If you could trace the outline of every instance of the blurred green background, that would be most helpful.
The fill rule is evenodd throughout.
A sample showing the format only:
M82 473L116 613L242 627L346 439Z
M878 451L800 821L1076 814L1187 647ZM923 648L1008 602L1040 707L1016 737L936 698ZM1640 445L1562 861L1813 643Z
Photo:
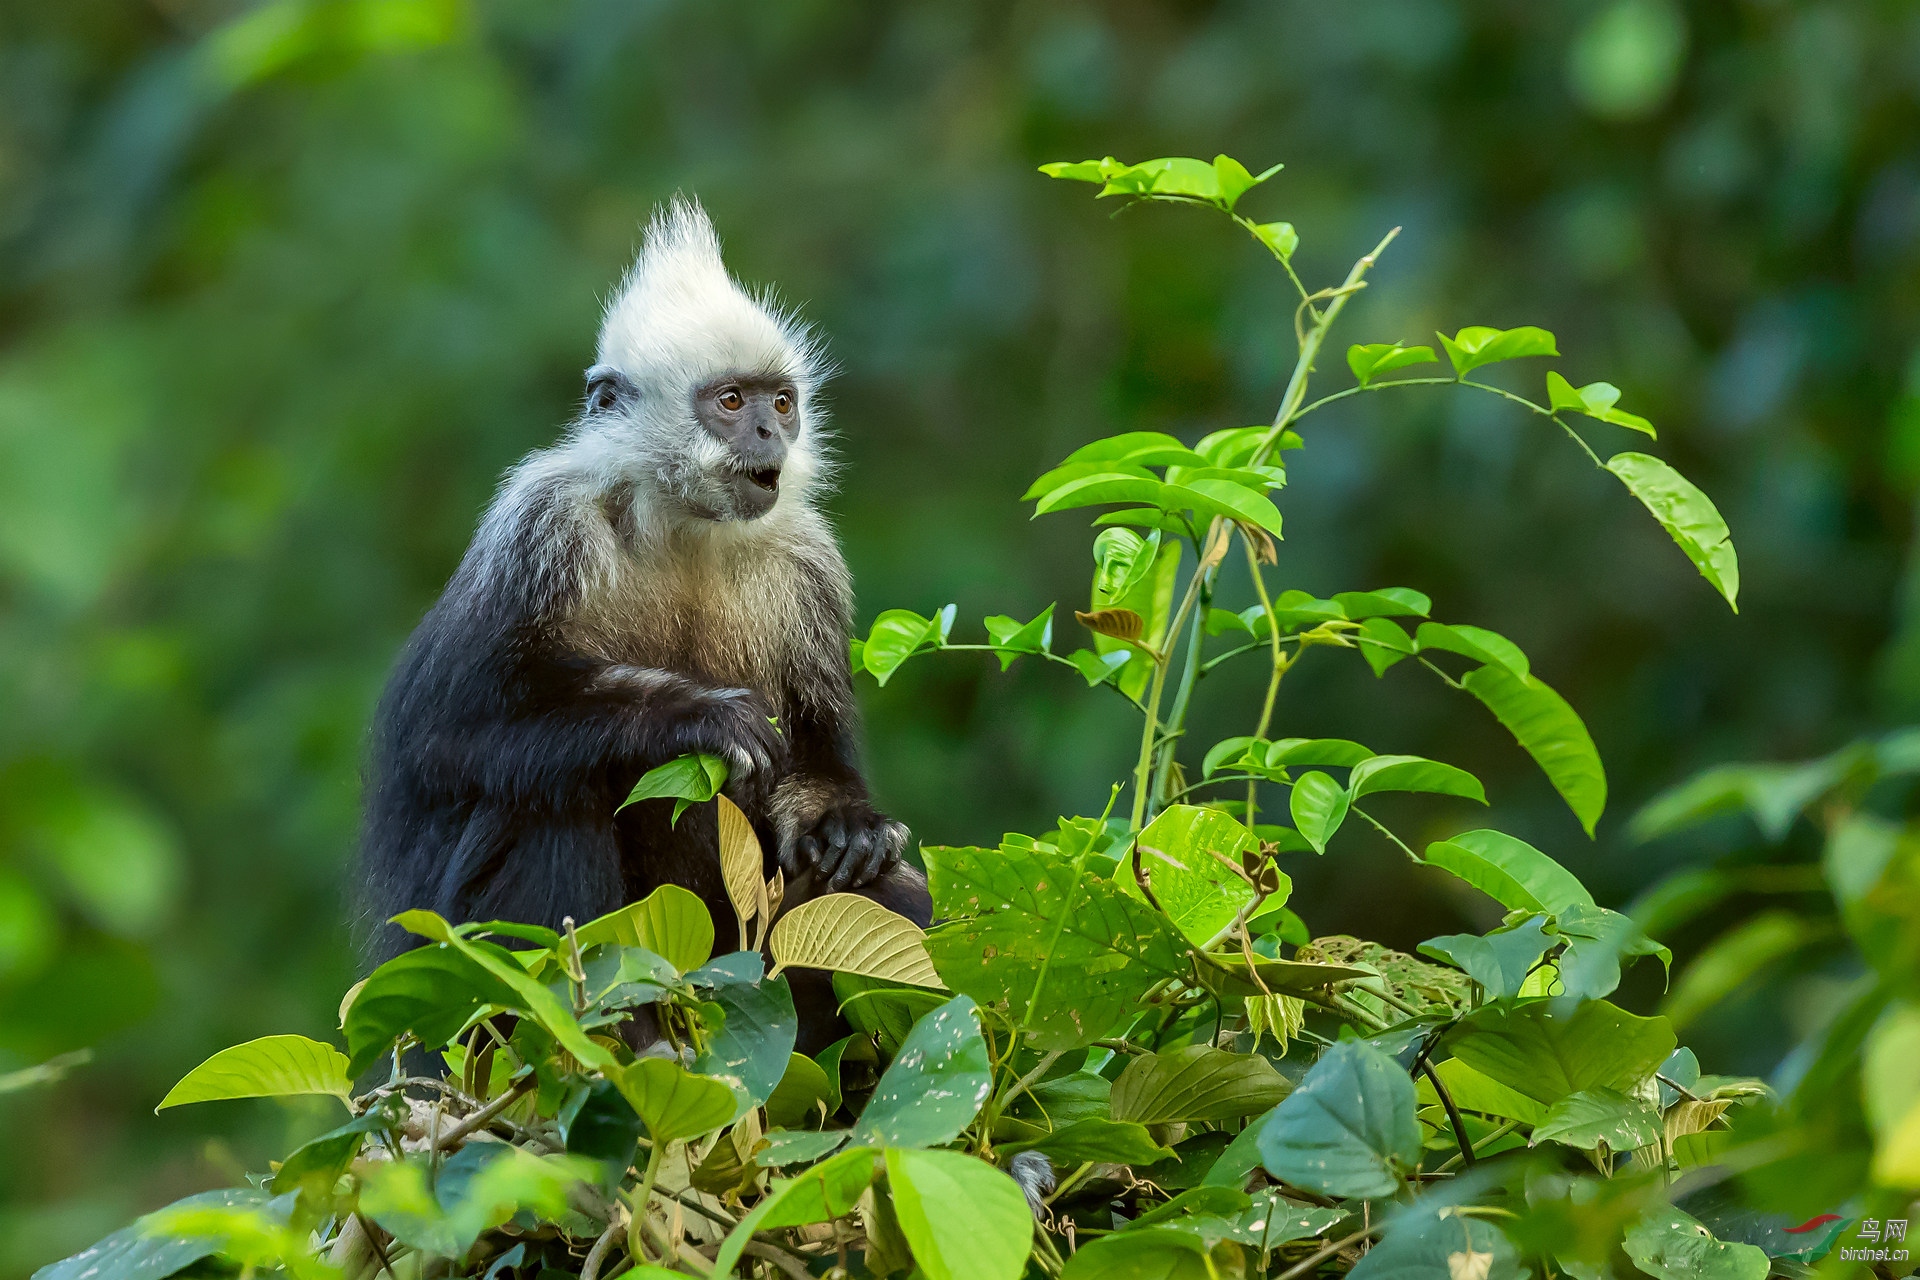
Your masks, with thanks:
M1447 758L1487 778L1497 821L1565 860L1615 906L1691 850L1629 846L1623 818L1661 787L1721 759L1801 757L1911 716L1920 702L1920 593L1906 582L1920 423L1920 10L1898 0L1567 0L1245 0L1239 3L748 3L743 0L8 0L0 5L0 1074L91 1048L62 1081L0 1093L0 1276L19 1276L157 1204L257 1169L324 1113L265 1102L151 1114L171 1081L218 1046L279 1030L325 1035L353 970L341 910L368 711L393 653L451 571L498 475L570 416L604 299L654 202L683 189L709 204L737 273L804 306L845 370L832 390L845 478L834 500L863 612L957 602L967 639L983 614L1082 602L1090 569L1084 512L1031 523L1014 499L1038 470L1098 433L1155 428L1188 437L1269 417L1291 358L1289 290L1257 245L1216 217L1161 207L1121 215L1033 172L1043 160L1231 152L1254 168L1287 162L1246 211L1299 226L1302 275L1329 284L1390 225L1405 227L1338 339L1417 342L1465 323L1553 328L1575 384L1604 377L1664 430L1661 451L1718 499L1743 554L1742 614L1733 617L1627 494L1544 428L1486 396L1380 396L1313 418L1285 495L1287 583L1315 592L1405 584L1433 594L1439 616L1504 631L1586 716L1612 773L1613 809L1590 845L1529 762L1477 708L1401 668L1376 682L1355 659L1323 653L1286 682L1278 728ZM867 700L871 768L884 803L928 841L973 842L1098 807L1130 756L1125 708L1051 669L921 659ZM1477 907L1355 832L1298 875L1295 904L1318 931L1358 930L1400 946L1480 920ZM1827 988L1789 972L1690 1035L1708 1070L1767 1071ZM1208 681L1198 730L1244 733L1260 672ZM1395 816L1417 838L1479 823L1481 815L1413 803ZM1650 1008L1660 987L1643 964L1628 1002Z

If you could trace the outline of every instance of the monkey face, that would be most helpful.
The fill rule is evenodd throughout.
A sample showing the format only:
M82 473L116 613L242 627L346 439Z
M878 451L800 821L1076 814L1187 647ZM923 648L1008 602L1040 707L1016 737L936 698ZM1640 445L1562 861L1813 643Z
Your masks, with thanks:
M703 432L723 448L717 461L707 468L709 482L722 499L720 518L752 520L768 513L778 500L781 478L790 449L801 428L799 392L790 380L759 375L724 375L694 389L692 410Z

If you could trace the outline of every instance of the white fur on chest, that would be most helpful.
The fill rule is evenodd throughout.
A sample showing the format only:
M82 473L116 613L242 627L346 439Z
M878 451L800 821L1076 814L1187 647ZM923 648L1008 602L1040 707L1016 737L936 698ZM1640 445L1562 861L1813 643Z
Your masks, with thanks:
M788 520L771 517L766 528L719 524L695 528L651 529L618 518L598 521L590 563L568 628L579 647L608 661L641 666L665 665L716 684L754 688L771 693L788 685L821 640L821 609L826 597L808 558L797 554Z

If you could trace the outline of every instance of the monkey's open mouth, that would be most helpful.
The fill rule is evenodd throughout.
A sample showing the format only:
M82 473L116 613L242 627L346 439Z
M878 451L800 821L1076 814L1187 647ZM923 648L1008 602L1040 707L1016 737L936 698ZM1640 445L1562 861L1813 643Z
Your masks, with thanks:
M778 468L761 468L747 472L748 478L757 486L764 490L772 492L777 490L780 472Z

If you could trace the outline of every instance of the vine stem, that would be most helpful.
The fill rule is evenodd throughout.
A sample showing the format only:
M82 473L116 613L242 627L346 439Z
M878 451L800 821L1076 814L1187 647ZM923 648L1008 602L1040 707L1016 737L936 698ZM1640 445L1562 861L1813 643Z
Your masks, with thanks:
M631 1214L627 1236L628 1251L638 1264L646 1261L643 1231L648 1206L659 1171L664 1159L666 1144L657 1141L652 1143L648 1161L641 1184L630 1203Z
M1298 416L1313 364L1328 332L1349 300L1365 284L1363 278L1402 229L1396 226L1367 254L1355 262L1342 286L1334 292L1324 312L1317 313L1317 319L1302 337L1299 356L1271 428L1249 461L1249 465L1261 465L1277 445L1283 431Z
M1271 673L1258 722L1253 737L1264 740L1269 728L1279 686L1292 661L1282 650L1278 621L1274 615L1270 597L1255 549L1251 541L1242 538L1250 572L1268 626L1271 656ZM1250 778L1247 783L1245 825L1252 831L1257 815L1257 780Z

